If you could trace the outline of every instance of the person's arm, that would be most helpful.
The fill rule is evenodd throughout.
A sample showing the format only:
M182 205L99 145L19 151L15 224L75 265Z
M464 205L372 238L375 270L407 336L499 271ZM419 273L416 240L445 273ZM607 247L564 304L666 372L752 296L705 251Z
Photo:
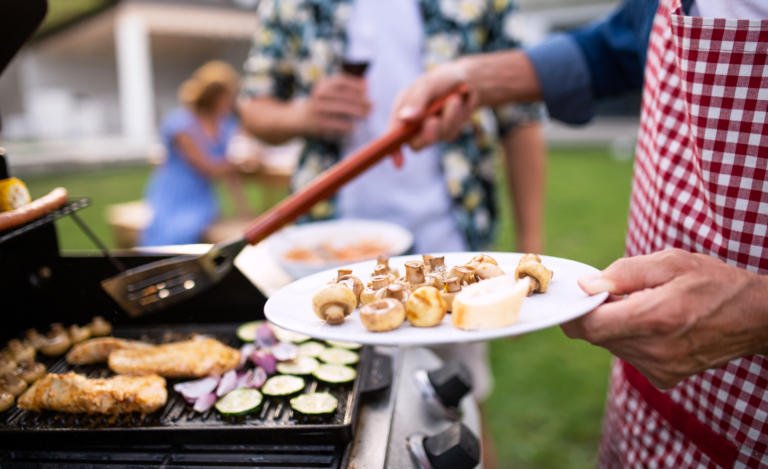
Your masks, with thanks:
M240 174L229 174L225 179L226 186L230 195L232 198L236 216L240 218L251 218L252 215L245 192L242 177Z
M539 253L543 251L543 221L546 172L546 146L542 133L541 124L535 122L516 126L508 131L503 138L502 142L506 173L514 215L517 242L516 249L520 252L528 252Z
M183 132L177 134L173 139L173 143L179 150L184 159L198 171L208 178L217 178L225 176L232 173L235 169L233 165L226 161L217 161L211 157L198 146L193 137Z
M620 259L599 274L581 279L580 285L589 295L607 291L613 298L590 313L561 326L568 337L580 338L605 348L633 365L659 388L669 388L689 376L723 364L735 358L768 353L768 276L760 275L729 265L714 257L671 249L652 254Z

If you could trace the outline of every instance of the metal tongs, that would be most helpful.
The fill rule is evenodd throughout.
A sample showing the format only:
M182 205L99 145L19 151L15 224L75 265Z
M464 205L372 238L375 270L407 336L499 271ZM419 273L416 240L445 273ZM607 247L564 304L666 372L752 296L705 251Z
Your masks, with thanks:
M400 124L366 146L322 173L309 184L258 217L247 227L242 237L217 244L204 254L196 256L178 256L131 269L101 282L103 288L130 316L138 316L161 309L197 294L221 280L232 269L235 258L247 244L255 244L307 212L317 203L331 196L344 185L399 148L418 132L426 117L440 114L449 98L453 96L466 97L468 89L463 83L433 102L419 120Z

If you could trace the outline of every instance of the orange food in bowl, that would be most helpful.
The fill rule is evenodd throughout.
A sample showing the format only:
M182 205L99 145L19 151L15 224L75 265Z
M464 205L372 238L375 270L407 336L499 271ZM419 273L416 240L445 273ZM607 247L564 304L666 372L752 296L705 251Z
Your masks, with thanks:
M313 263L340 262L350 262L358 260L362 260L388 254L390 248L387 244L377 240L360 240L338 247L334 246L330 243L323 243L317 246L311 248L303 247L297 247L290 249L283 254L283 258L287 261Z

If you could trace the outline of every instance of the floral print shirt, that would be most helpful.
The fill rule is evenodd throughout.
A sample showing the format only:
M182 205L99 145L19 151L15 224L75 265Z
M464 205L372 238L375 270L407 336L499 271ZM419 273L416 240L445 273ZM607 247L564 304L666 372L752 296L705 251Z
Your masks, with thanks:
M243 95L247 97L272 97L286 101L309 94L313 85L321 78L339 71L346 43L346 22L351 12L353 0L261 0L258 10L260 28L255 34L252 48L244 65ZM494 151L497 147L497 137L516 125L541 119L542 109L538 104L506 106L478 111L455 141L442 144L442 170L453 205L453 212L471 249L485 249L493 240L498 210L495 191L495 176ZM514 0L418 0L426 37L423 54L426 70L463 55L509 49L520 45L515 38L516 21ZM301 187L342 158L339 143L311 137L306 139L293 184L295 189ZM310 219L324 219L335 217L334 199L318 203L310 212Z

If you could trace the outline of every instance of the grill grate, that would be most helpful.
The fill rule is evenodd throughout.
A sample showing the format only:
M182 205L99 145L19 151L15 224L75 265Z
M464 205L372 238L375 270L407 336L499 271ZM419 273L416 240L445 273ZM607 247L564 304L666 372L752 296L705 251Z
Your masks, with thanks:
M351 440L363 373L359 372L358 377L351 386L331 387L307 377L307 391L328 391L340 401L335 415L323 421L309 421L294 414L287 401L266 397L259 413L238 417L223 416L213 409L201 414L197 413L171 387L179 380L168 380L168 401L163 409L148 415L128 414L114 416L98 416L52 412L28 412L15 407L0 417L0 441L35 442L38 435L47 441L75 441L86 436L102 443L138 442L209 443L212 438L231 443L276 442L300 439L303 443L322 442L346 444ZM196 333L209 335L235 347L239 346L234 325L174 325L172 329L159 326L144 327L140 329L117 329L114 336L158 343L185 339ZM57 373L72 371L94 378L111 376L111 372L104 366L69 366L63 357L47 364L50 372ZM360 371L369 364L371 351L365 347L361 352Z

